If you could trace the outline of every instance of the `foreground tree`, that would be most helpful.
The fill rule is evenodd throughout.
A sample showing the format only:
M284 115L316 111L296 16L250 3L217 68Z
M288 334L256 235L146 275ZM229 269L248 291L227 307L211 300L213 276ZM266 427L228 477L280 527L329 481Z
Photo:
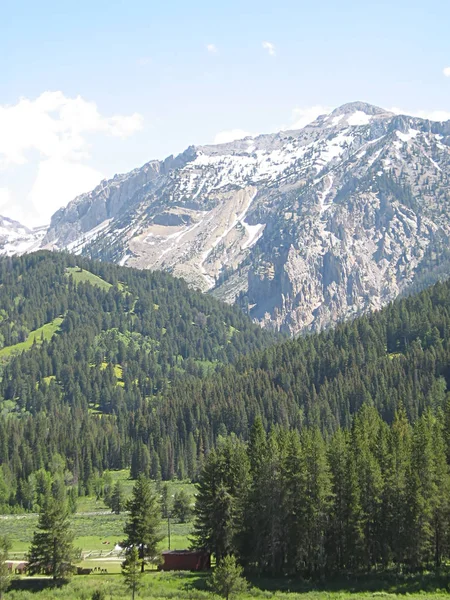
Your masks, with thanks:
M10 572L7 564L8 556L11 547L11 543L8 537L4 536L0 536L0 600L3 598L3 594L5 593L9 586L11 578L11 572Z
M209 453L199 477L194 513L195 517L192 546L206 550L215 555L218 565L223 557L236 551L236 533L241 530L240 509L245 491L248 485L248 460L245 447L234 435L228 438L220 440L217 448Z
M242 567L238 565L234 556L232 555L224 556L221 562L215 569L208 584L214 592L227 600L238 594L246 591L248 587L248 583L243 576L243 571Z
M74 557L73 538L68 515L67 503L60 498L56 499L49 495L45 499L39 518L37 529L34 533L28 559L28 570L30 574L40 574L45 573L50 575L56 580L67 578L73 571L72 561Z
M132 594L132 600L134 600L136 592L138 591L142 584L142 574L138 549L134 546L127 551L125 560L122 564L122 574L124 577L126 585Z
M124 532L127 537L121 545L128 549L137 548L139 558L141 562L141 572L144 572L146 559L154 560L158 553L157 546L163 537L159 535L160 513L160 504L157 497L153 492L150 486L150 481L141 475L134 486L131 499L127 502L126 507L129 512L128 522L126 522Z

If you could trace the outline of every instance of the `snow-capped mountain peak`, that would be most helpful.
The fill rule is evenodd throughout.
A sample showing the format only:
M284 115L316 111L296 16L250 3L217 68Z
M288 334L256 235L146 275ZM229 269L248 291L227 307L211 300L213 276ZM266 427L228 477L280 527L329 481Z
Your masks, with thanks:
M42 245L48 247L62 248L140 268L165 269L188 280L194 286L230 302L236 301L262 324L295 333L326 326L331 322L381 306L412 286L441 277L447 268L446 247L450 240L450 122L438 123L393 113L362 102L352 102L318 118L302 129L257 136L218 145L192 146L178 156L147 163L142 167L104 182L88 194L81 195L54 215Z

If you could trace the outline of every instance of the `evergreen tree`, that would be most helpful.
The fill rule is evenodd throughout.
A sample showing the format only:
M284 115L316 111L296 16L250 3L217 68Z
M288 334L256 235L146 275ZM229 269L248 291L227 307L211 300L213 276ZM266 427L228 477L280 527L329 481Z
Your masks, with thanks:
M220 564L216 567L211 576L209 583L209 585L214 592L226 600L246 591L248 587L248 583L243 576L243 569L238 565L234 556L232 555L227 555L222 560Z
M124 576L125 584L132 594L132 600L134 600L136 592L138 591L142 584L142 571L141 569L139 551L135 545L127 550L125 560L122 564L122 575Z
M394 421L388 435L388 442L381 465L384 482L381 511L382 515L382 549L383 562L386 567L392 560L399 565L406 563L405 555L407 530L406 516L407 506L407 480L411 457L411 428L408 422L405 409L401 405L395 414Z
M144 572L146 560L154 560L158 554L157 547L162 538L159 534L160 512L160 505L157 497L152 491L149 480L140 474L133 488L132 496L127 502L126 507L129 512L128 518L124 530L127 539L120 545L128 549L135 547L138 549L138 555L141 562L141 571Z
M172 514L180 523L184 523L191 518L192 511L191 504L191 500L188 493L182 488L179 492L175 493L174 497Z
M10 584L11 578L11 572L7 564L8 556L9 552L11 548L11 544L10 540L5 536L0 534L0 600L2 600L4 594L7 590Z
M120 481L116 481L114 485L111 497L110 504L111 510L116 514L120 514L123 510L125 506L125 493L123 485Z
M214 554L218 564L225 555L235 552L237 545L236 535L240 529L241 517L240 508L249 483L248 460L244 445L233 436L226 439L221 439L218 448L209 453L199 477L195 507L194 533L192 540L192 545L197 548L202 548Z
M28 571L32 574L49 574L56 580L67 578L73 571L72 559L74 559L73 536L70 525L66 503L59 498L47 496L43 504L39 517L37 529L34 533L28 557Z
M330 517L327 536L327 544L328 562L332 570L336 572L354 571L360 567L360 559L362 550L363 538L361 516L360 490L355 460L352 454L348 432L338 430L332 439L328 451L328 455L332 485L331 490L332 502L330 508Z

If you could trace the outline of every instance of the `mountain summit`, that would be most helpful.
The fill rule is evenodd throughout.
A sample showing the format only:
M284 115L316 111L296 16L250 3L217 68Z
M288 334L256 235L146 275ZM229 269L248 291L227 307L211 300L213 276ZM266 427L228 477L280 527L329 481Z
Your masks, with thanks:
M315 330L370 309L377 309L413 286L419 287L447 273L447 250L450 232L450 122L440 123L392 113L363 102L352 102L318 118L302 129L248 138L221 145L192 146L179 156L150 162L140 168L102 183L90 193L81 195L54 215L42 245L145 269L163 269L228 302L237 302L259 323L294 334L308 330Z

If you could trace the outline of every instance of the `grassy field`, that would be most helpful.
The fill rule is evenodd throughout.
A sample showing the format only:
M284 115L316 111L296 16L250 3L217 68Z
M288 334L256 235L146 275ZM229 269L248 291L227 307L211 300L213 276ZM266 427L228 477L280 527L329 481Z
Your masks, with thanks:
M104 503L102 499L97 500L94 496L78 498L77 513L71 518L72 526L75 536L75 547L80 548L84 556L88 553L93 553L92 558L99 559L111 553L115 546L122 541L126 512L119 515L111 513ZM12 542L12 558L22 558L28 550L38 519L37 514L24 514L20 515L0 515L0 532L9 536ZM191 533L192 523L176 523L172 519L170 524L171 536L171 541L170 545L172 549L183 549L189 547L189 537ZM126 498L130 496L134 482L128 478L129 470L111 472L111 477L113 484L119 480L123 483ZM184 488L193 499L195 490L194 485L187 482L172 481L168 483L169 498ZM160 545L161 551L169 548L168 534L168 521L162 521L160 528L161 535L163 539Z
M410 600L448 599L448 593L445 588L437 586L445 583L433 577L423 576L394 583L389 580L374 588L374 579L367 579L354 583L347 581L328 586L316 586L303 582L288 579L282 580L266 580L252 581L249 591L239 596L243 600L254 598L281 600L366 600L380 598L395 600L406 597ZM5 596L10 600L57 600L61 599L74 600L89 600L95 590L103 590L107 600L131 598L131 594L125 587L121 576L109 574L92 574L88 576L74 576L68 584L60 588L49 587L49 580L35 578L24 578L13 582L12 590ZM145 573L142 581L143 587L135 599L172 599L201 600L214 597L207 587L208 574L196 574L183 572L173 573L163 573L154 571Z
M108 511L103 502L93 497L79 498L77 513L71 518L75 536L75 546L82 550L82 559L77 565L97 570L89 576L74 576L68 584L62 587L52 587L50 579L35 577L23 577L15 580L10 591L5 596L6 600L90 600L94 591L105 590L107 600L123 599L131 596L124 586L120 573L123 557L115 550L115 546L122 541L126 514L115 515ZM385 575L330 581L325 585L292 579L254 579L248 592L239 597L243 599L260 598L278 600L363 600L376 599L395 600L406 597L410 600L448 599L449 579L447 575L437 576L433 574L400 577ZM144 576L142 589L135 599L173 599L200 600L214 597L207 587L208 574L195 574L182 572L164 573L149 569ZM21 559L28 549L37 521L37 514L0 516L0 532L11 537L13 544L11 559ZM171 549L188 548L193 523L184 524L171 522ZM130 495L134 482L128 479L128 471L110 472L113 483L119 479L123 484L126 495ZM195 489L189 482L168 482L170 497L183 488L193 497ZM168 549L168 521L161 521L160 530L162 538L160 550ZM106 570L105 574L96 571Z
M25 341L14 345L6 347L0 350L0 360L8 359L12 354L20 354L21 352L29 350L35 341L39 345L42 339L48 340L52 338L54 334L58 331L64 318L60 317L49 323L31 332Z
M75 283L90 283L91 285L95 285L103 289L107 290L113 286L108 282L96 275L86 270L81 270L77 267L68 267L66 270L67 275L72 275L73 279Z

